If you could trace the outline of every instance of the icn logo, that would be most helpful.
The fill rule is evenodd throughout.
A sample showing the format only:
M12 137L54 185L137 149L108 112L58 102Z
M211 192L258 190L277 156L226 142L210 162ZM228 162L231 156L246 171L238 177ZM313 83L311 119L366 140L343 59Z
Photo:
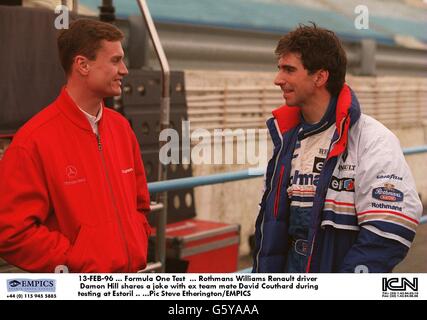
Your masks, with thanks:
M402 279L396 278L388 278L390 279L384 278L382 279L382 283L383 291L408 291L408 288L413 291L418 291L418 278L413 278L412 281L404 277L400 278Z
M383 289L382 296L384 298L418 298L418 278L412 278L412 280L405 277L398 278L398 277L387 278L383 277L382 280L382 291Z

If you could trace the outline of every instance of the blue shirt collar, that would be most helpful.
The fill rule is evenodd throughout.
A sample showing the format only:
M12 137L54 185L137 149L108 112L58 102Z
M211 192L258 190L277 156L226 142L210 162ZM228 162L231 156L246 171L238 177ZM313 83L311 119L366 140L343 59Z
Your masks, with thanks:
M333 96L330 100L326 111L322 118L319 122L315 124L311 124L307 123L301 112L301 126L302 130L298 134L300 140L310 136L321 132L327 129L336 122L336 113L337 97Z

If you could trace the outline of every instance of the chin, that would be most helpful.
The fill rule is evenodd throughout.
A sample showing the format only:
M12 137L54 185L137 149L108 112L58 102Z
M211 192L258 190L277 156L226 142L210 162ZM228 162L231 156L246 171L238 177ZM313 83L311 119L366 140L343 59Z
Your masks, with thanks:
M108 92L108 96L106 97L111 97L120 96L122 94L122 90L120 89L116 90L118 89L113 90L115 89L111 90Z

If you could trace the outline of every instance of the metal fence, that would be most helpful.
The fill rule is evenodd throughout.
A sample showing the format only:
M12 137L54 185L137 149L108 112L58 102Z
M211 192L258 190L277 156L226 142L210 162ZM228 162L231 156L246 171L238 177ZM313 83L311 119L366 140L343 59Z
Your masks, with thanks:
M274 73L230 73L213 72L209 74L193 71L186 71L188 114L192 129L202 128L209 130L217 128L227 129L248 128L264 128L266 119L271 116L271 111L284 103L280 90L273 85ZM348 76L347 81L355 92L361 105L362 111L376 119L388 127L394 128L404 126L423 126L427 117L427 78L383 77L358 77ZM254 84L250 85L252 79Z

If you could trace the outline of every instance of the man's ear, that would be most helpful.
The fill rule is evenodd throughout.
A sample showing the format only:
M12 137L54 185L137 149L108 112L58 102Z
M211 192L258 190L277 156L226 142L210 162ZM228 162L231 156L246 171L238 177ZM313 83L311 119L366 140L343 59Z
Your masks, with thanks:
M315 83L316 87L319 87L326 86L329 76L329 72L326 70L320 70L316 72L315 79Z
M79 55L74 58L74 64L73 62L76 71L83 76L86 76L89 72L90 68L89 61L85 56Z

